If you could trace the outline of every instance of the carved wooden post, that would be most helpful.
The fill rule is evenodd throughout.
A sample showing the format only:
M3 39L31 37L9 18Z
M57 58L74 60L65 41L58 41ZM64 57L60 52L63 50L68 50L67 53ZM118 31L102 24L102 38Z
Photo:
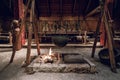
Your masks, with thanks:
M24 15L24 13L22 12L23 11L23 5L22 4L23 4L23 0L14 0L14 19L19 20L21 18L22 18L21 15ZM14 39L15 41L13 46L13 52L12 52L12 55L10 61L11 64L13 62L14 57L17 50L21 49L22 46L22 44L21 44L21 35L19 36L19 33L18 34L16 34L17 36L12 38L16 38L16 39ZM15 26L14 26L15 27ZM16 27L17 27L17 26ZM20 32L20 31L19 31ZM17 38L16 38L17 37ZM18 39L19 38L19 39Z
M25 9L25 11L22 22L21 23L20 31L18 37L16 41L16 45L19 45L19 43L21 39L22 31L24 30L24 26L23 26L25 23L26 18L28 11L28 10L31 0L28 0L27 5ZM15 16L14 14L15 19L18 19L18 15L17 12L18 14L17 10L19 10L18 7L18 0L14 0L14 12ZM14 61L13 60L15 55L16 50L13 49L13 52L11 58L10 63ZM24 2L21 0L19 0L19 2ZM23 11L23 10L22 9L22 11Z

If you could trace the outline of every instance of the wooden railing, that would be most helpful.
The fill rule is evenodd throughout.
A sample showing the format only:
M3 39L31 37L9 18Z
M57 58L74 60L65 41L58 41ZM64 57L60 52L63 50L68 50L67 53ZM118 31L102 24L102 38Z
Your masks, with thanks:
M11 32L7 32L9 33L0 33L0 40L4 40L5 41L10 40L8 41L10 45L11 43L12 45L12 36Z

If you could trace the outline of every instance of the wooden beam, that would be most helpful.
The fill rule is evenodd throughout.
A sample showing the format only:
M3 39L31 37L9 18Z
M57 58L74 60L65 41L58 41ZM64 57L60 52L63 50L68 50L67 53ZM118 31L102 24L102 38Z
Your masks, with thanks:
M80 0L78 0L78 5L79 3L78 8L78 19L80 16L81 9L80 2L81 4Z
M113 1L115 0L107 0L105 3L105 8L104 15L103 19L104 18L105 27L107 36L107 41L109 52L110 59L111 69L113 72L117 72L116 67L115 58L114 54L114 50L112 49L114 49L113 42L114 44L113 37L112 30L110 26L109 21L110 19L112 21L111 15L113 14L111 13L110 15L109 11L112 12L112 10L113 9L110 9L108 10L109 5L111 2L112 6L110 7L113 7ZM108 18L106 17L109 16Z
M74 12L76 4L76 0L73 0L72 12L72 17L74 14Z
M20 31L17 36L17 38L15 37L13 38L16 38L14 42L13 47L12 55L10 61L10 63L12 63L15 55L16 51L21 49L22 45L21 40L22 36L20 36L24 34L23 33L24 25L21 25L20 28L22 27L22 29L20 29ZM21 18L22 19L24 15L23 11L23 7L22 3L23 5L23 0L14 0L14 4L15 2L14 7L14 19L18 19L17 20Z
M116 66L114 53L113 48L113 41L112 32L110 31L112 31L109 26L108 23L106 13L104 13L104 19L105 25L107 36L108 46L110 59L111 66L111 70L114 72L118 72L116 70Z
M30 55L31 53L31 49L32 35L32 30L34 30L35 40L36 42L38 55L40 55L40 49L39 45L38 32L37 28L39 28L36 26L39 26L35 24L36 22L35 9L35 2L36 1L32 0L31 6L30 19L30 23L31 23L29 27L28 28L28 43L27 50L26 61L26 65L30 64L31 59Z
M26 18L28 11L28 10L31 0L28 0L27 6L25 10L24 16L21 24L20 31L20 32L16 41L18 41L16 43L18 44L16 44L18 47L19 43L20 39L21 40L22 31L24 30L24 26L23 25L25 24ZM17 0L15 0L15 1L16 1Z
M60 17L64 16L63 15L63 0L60 0Z
M85 8L84 14L86 14L90 7L91 1L92 0L89 0L87 4L86 9Z
M51 4L50 6L50 0L47 0L48 4L48 16L51 16L51 6L50 8Z
M100 12L100 6L97 7L87 14L85 17L89 17L94 14Z
M33 16L34 14L32 9L33 9L34 4L34 0L32 0L31 6L30 17L30 26L28 28L28 43L27 48L26 61L26 65L29 65L31 60L30 53L31 55L31 48L32 36L32 32L33 20Z
M26 65L30 64L31 57L30 56L31 52L31 48L32 36L32 22L28 28L28 41L27 50L26 61Z
M114 43L113 39L113 36L111 28L109 25L108 20L112 20L110 19L112 18L108 19L107 16L111 15L107 12L109 12L108 8L108 4L111 2L113 2L113 0L107 0L105 3L105 9L103 17L104 15L103 19L105 24L105 27L107 35L107 41L109 52L110 59L111 69L113 72L117 72L116 68L116 64L115 59L114 52L113 48L114 50L113 41Z
M32 21L33 23L32 24L34 32L35 38L37 49L38 55L40 55L40 49L38 36L38 28L36 16L35 11L35 1L33 1L32 4Z
M114 0L107 0L107 2L106 3L109 15L109 19L111 19L112 21L113 15L113 10L114 4Z
M40 12L40 9L38 5L39 3L38 4L37 0L35 0L35 11L37 19L39 19L40 14L39 10Z
M96 29L95 36L94 45L93 43L92 53L91 57L93 58L95 53L96 46L98 38L98 35L100 31L101 20L103 15L103 12L102 12L100 17L99 18L98 23Z
M39 44L38 32L38 22L37 24L38 21L35 22L35 20L33 24L34 26L34 32L36 44L37 48L37 52L39 56L41 54L40 49L40 45L39 47L40 42Z
M111 69L113 72L117 72L116 69L116 65L115 61L114 52L113 47L114 49L113 45L113 41L112 32L110 31L112 31L110 27L109 26L106 12L108 11L106 11L107 9L106 10L107 6L106 2L103 8L103 2L100 2L101 4L100 3L101 7L101 12L103 15L103 20L105 24L105 27L107 35L107 39L109 52L110 59ZM97 41L97 31L99 31L100 27L99 29L100 26L101 25L97 26L96 31L96 36L93 47L92 54L91 56L94 57L95 50ZM100 18L99 20L101 21ZM102 13L102 11L103 11L103 12Z
M103 19L102 18L100 29L101 34L100 35L100 45L104 47L105 45L106 47L106 34L105 27Z
M96 46L98 38L98 35L100 31L100 27L103 15L105 8L104 10L104 5L102 1L100 1L100 7L101 15L99 17L98 23L96 28L95 37L94 44L93 45L91 57L93 58L95 53Z

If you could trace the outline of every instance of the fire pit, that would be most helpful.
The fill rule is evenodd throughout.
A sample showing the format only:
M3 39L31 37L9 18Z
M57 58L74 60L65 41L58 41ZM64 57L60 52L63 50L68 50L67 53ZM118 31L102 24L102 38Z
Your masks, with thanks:
M94 73L96 72L96 68L95 64L94 64L89 60L81 55L77 53L68 53L70 54L66 53L57 53L55 52L53 53L50 48L49 53L50 54L42 54L32 61L30 65L25 68L27 69L25 69L27 73L40 72L55 72L66 73L70 72L81 73Z
M53 64L51 63L57 63L58 62L58 58L59 60L60 58L59 54L55 53L52 53L52 51L50 47L49 54L42 54L37 57L34 61L34 62L42 64L49 63Z

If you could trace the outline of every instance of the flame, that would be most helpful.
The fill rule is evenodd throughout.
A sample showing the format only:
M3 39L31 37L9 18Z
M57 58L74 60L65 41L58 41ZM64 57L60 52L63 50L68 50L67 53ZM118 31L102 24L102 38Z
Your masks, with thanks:
M52 55L52 51L50 47L49 51L49 55Z

